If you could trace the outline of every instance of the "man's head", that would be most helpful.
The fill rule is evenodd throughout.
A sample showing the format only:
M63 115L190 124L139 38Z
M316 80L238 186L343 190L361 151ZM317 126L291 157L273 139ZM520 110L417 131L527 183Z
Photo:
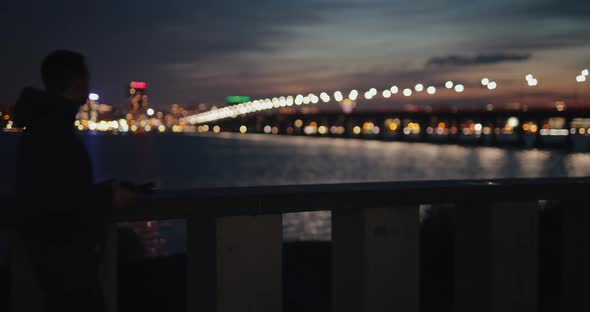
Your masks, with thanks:
M61 50L57 50L47 55L43 61L41 69L42 79L48 93L61 96L77 104L82 105L86 102L89 90L89 76L88 69L83 56L76 52Z

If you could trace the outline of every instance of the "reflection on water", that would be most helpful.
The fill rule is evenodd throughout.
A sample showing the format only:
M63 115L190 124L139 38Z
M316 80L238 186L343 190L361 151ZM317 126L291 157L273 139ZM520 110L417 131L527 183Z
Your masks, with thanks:
M157 181L162 189L237 186L303 184L381 181L472 179L496 178L586 176L590 175L590 154L569 154L559 151L522 150L481 147L340 139L227 134L213 136L179 135L118 136L85 136L95 167L96 175L99 180L115 177L139 181ZM284 231L286 239L328 239L330 235L329 213L304 213L284 216ZM0 153L0 163L10 163L11 157L9 152ZM3 189L11 188L4 182Z
M490 178L584 176L590 174L590 154L568 154L558 151L521 150L486 147L470 147L447 145L338 139L225 134L217 136L170 136L116 137L96 136L87 138L88 145L94 159L97 178L104 179L115 176L137 180L157 180L162 188L182 188L330 183L377 181L471 179Z
M338 139L225 134L220 136L154 136L130 139L124 138L93 137L87 139L95 159L98 177L107 178L121 172L125 177L141 180L157 178L162 188L184 188L329 183L381 181L471 179L525 177L590 176L590 154L569 154L557 151L521 150L484 147L470 147L447 145ZM289 214L284 216L284 235L286 240L325 240L330 238L330 213L311 213Z

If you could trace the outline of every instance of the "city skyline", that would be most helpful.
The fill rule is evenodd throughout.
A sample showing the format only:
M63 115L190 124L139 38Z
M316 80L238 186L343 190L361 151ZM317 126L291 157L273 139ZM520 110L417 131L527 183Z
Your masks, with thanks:
M511 101L528 92L524 75L532 72L541 82L534 92L542 101L562 100L578 93L586 94L588 87L579 88L574 78L590 65L588 46L590 35L583 22L590 14L590 4L573 1L521 1L517 4L504 0L491 2L477 1L423 1L419 3L374 0L364 1L305 0L301 1L251 1L247 4L237 1L206 3L179 2L162 6L154 1L115 3L69 3L62 1L35 5L12 3L3 11L0 22L7 33L7 56L0 61L3 70L0 74L0 103L12 103L24 85L39 85L38 66L43 56L52 49L63 48L77 50L85 54L92 71L93 92L99 93L106 103L118 106L125 103L125 86L132 80L144 80L150 83L153 102L160 106L172 104L222 103L226 95L247 95L253 98L325 91L377 88L387 88L391 86L410 87L419 82L425 85L439 85L447 80L460 81L471 91L458 100L454 94L438 95L442 101ZM493 95L478 84L485 76L499 83Z

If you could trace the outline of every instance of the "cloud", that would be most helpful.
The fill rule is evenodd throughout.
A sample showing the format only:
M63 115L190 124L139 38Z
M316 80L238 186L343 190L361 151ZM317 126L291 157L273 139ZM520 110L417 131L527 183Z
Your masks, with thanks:
M490 65L507 62L523 62L529 60L532 55L530 54L506 53L495 53L491 54L480 54L475 56L453 55L442 57L434 57L428 60L425 67L440 67L455 66L459 67L483 65Z

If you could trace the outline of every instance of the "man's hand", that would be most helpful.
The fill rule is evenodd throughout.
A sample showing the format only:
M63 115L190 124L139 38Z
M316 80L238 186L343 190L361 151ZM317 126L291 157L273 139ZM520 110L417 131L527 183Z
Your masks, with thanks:
M122 185L120 181L115 181L112 183L113 199L113 208L118 209L124 208L133 204L139 198L140 194L123 185Z

